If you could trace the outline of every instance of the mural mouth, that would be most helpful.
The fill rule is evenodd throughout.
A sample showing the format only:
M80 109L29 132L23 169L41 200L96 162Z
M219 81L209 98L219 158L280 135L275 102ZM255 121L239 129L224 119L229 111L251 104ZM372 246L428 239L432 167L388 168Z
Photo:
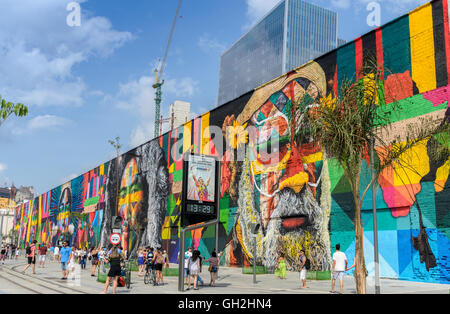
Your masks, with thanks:
M297 216L281 217L281 225L284 232L285 233L297 230L300 228L305 227L307 226L309 221L308 216L304 215L295 215Z
M279 221L278 227L281 235L286 235L287 233L300 232L309 228L314 225L315 217L314 202L309 199L305 192L297 194L291 188L284 188L279 195L280 198L277 206L272 214L271 219L275 219Z

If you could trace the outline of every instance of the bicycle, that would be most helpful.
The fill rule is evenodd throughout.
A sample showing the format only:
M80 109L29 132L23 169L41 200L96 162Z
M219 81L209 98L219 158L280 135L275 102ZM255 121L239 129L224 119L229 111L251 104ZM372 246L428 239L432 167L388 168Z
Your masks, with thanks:
M153 286L156 286L157 281L156 278L156 270L155 270L153 265L149 264L148 266L147 264L146 272L144 276L144 284L153 284Z

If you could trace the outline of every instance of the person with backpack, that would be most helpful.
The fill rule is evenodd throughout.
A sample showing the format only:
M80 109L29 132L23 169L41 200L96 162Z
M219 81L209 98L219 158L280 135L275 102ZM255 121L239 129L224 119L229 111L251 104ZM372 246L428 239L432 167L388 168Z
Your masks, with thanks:
M157 277L157 281L156 285L162 284L163 285L164 285L163 278L162 270L165 263L166 262L162 253L160 247L158 247L156 252L154 255L153 260L155 267Z
M310 260L307 258L304 250L301 250L300 255L299 266L300 264L299 272L300 270L300 279L303 284L304 285L300 288L307 288L306 283L306 278L307 270L311 269L310 268Z
M26 254L28 261L27 265L25 267L22 272L23 274L32 264L32 273L35 274L36 253L36 245L37 241L35 240L34 239L31 245L27 245L26 250Z

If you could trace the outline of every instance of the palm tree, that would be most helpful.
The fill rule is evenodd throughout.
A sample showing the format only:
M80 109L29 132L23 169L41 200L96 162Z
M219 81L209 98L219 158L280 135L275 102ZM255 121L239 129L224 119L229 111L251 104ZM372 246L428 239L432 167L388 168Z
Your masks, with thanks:
M385 104L384 91L383 70L379 68L375 62L369 59L363 67L356 81L342 80L338 95L330 96L321 100L319 104L314 103L313 98L306 94L293 104L293 111L291 119L292 126L296 132L297 143L313 140L321 144L324 154L324 158L333 158L340 165L350 186L353 197L354 208L355 248L355 276L357 293L362 294L366 293L366 281L367 271L365 266L363 242L363 228L361 222L361 207L366 194L377 180L380 173L394 163L403 167L413 167L404 156L411 149L417 145L425 145L432 134L448 134L448 121L436 127L436 121L423 121L421 126L408 127L404 133L386 142L392 115L402 109L397 100L389 104ZM371 162L375 174L366 186L361 186L362 162L369 157L370 147L378 147L374 158Z

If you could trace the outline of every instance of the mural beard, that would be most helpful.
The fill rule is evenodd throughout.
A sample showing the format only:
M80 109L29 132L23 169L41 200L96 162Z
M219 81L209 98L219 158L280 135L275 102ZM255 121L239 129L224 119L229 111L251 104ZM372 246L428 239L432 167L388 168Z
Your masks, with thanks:
M143 194L147 197L144 200L144 209L143 213L145 216L145 231L141 239L141 246L148 246L156 248L161 247L162 243L161 235L166 213L168 197L170 191L169 180L169 174L167 170L167 163L162 149L156 140L140 147L136 150L136 154L142 156L139 160L139 166L143 174L143 188L149 192Z
M142 182L142 188L144 191L144 197L142 201L142 208L139 214L136 218L139 224L134 230L137 234L138 239L130 252L126 252L129 256L133 256L136 252L139 246L149 246L156 247L161 246L161 233L166 213L168 194L169 196L169 176L167 168L167 163L163 151L157 141L152 141L137 148L133 151L129 152L129 156L135 156ZM110 163L108 171L107 187L105 192L106 206L102 224L101 244L105 247L109 246L109 236L112 230L111 225L112 218L115 208L117 191L116 164L115 160ZM121 158L119 168L122 172L128 161L126 158Z
M275 196L277 204L266 227L261 230L257 236L257 262L273 270L277 264L276 260L280 252L286 257L287 270L297 270L301 250L304 249L311 262L312 270L330 270L330 259L329 236L327 228L329 219L329 209L320 206L309 188L304 188L297 194L291 189L286 187ZM250 180L251 176L249 162L244 161L239 186L239 216L238 220L240 233L238 237L243 248L249 257L253 258L253 239L251 233L251 226L256 222L263 225L259 211L255 207L253 188ZM324 167L321 174L327 177L328 173Z

